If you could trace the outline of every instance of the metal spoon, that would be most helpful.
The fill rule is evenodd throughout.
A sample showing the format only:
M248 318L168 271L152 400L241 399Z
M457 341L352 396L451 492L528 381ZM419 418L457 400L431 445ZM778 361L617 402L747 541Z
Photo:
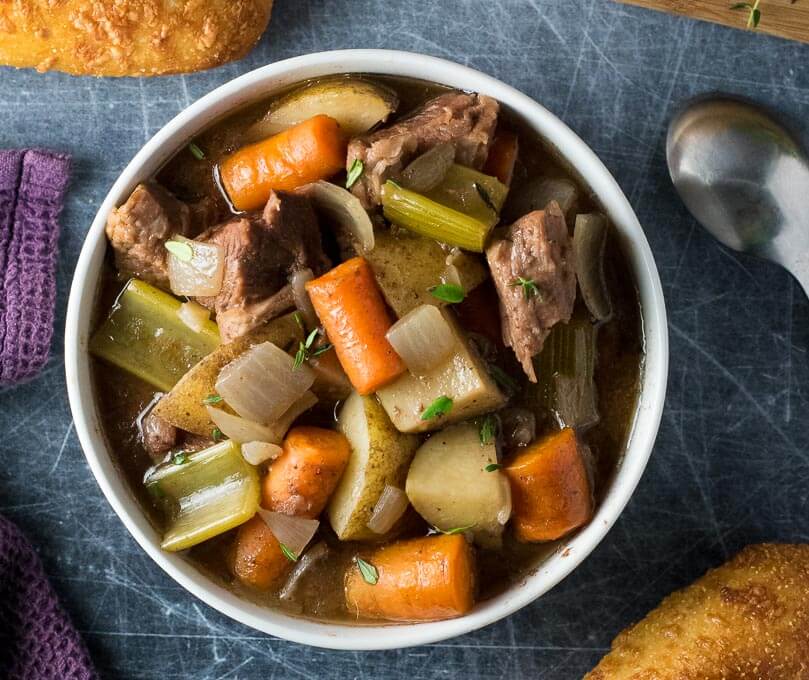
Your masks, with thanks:
M667 161L672 180L680 196L694 217L723 244L740 252L748 252L780 264L791 272L809 296L809 159L797 139L767 112L752 102L724 94L690 100L669 125L667 141Z

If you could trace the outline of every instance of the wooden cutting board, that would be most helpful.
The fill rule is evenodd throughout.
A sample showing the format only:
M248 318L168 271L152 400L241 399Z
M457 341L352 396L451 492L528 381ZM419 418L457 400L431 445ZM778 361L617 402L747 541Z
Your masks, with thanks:
M761 19L757 31L804 42L809 42L809 0L797 0L793 3L789 0L761 0L759 7L761 11ZM735 4L736 0L617 0L629 4L675 13L739 28L746 28L748 12L744 10L731 10L730 6Z

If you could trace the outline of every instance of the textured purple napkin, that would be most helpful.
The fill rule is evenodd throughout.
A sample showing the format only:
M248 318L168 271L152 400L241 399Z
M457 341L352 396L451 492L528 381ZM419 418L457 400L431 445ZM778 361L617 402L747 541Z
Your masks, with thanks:
M59 226L58 219L69 179L70 157L42 150L0 150L0 385L7 385L31 378L37 374L48 359L53 332L56 283L55 274Z
M93 667L84 644L61 605L46 576L36 552L14 524L0 515L0 678L11 680L93 680L98 677Z

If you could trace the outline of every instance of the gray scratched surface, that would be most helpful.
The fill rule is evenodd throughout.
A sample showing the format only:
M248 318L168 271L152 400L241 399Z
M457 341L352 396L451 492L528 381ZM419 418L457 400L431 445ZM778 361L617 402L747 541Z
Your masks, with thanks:
M15 519L32 538L105 677L115 678L578 678L596 662L619 630L638 618L672 589L684 585L749 542L808 540L809 427L807 421L809 305L788 276L772 266L733 255L709 239L684 212L667 181L663 152L664 129L678 100L714 88L750 95L781 110L805 136L809 133L809 47L612 4L606 0L439 0L432 2L385 0L279 0L271 28L255 52L242 62L202 74L151 80L93 80L0 69L0 147L36 145L70 151L76 159L76 173L65 214L59 270L59 323L54 354L43 376L31 384L2 392L0 402L0 511ZM541 600L507 620L466 637L421 648L383 653L336 653L311 649L262 636L219 615L180 589L142 553L109 508L87 468L72 427L65 392L61 346L66 292L84 232L114 178L145 140L189 102L236 75L273 60L323 49L361 46L410 49L461 61L515 85L560 115L594 148L617 178L641 218L658 261L669 307L672 357L668 402L654 456L636 495L608 537L579 570Z

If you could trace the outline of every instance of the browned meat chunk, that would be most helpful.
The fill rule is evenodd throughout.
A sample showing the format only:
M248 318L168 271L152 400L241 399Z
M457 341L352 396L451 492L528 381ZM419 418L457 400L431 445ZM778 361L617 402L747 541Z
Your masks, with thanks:
M529 213L509 227L504 238L499 239L488 248L486 254L499 297L504 344L512 348L530 380L536 382L532 358L540 352L553 324L570 321L576 294L575 262L564 216L558 204L554 200L544 210Z
M122 277L134 276L165 289L169 288L165 241L175 234L189 235L191 227L190 210L186 205L156 183L138 184L125 204L112 211L107 221L106 232L115 254L116 268Z
M221 291L217 296L197 298L199 303L215 311L223 343L242 335L291 307L294 303L288 279L293 272L308 268L316 274L323 273L330 265L323 251L317 218L308 198L288 193L272 193L264 211L231 220L201 235L198 240L220 244L225 250L225 272Z
M364 172L351 189L367 209L379 204L382 186L387 179L398 174L410 160L440 143L450 142L455 145L457 163L479 169L486 160L496 127L499 108L498 101L486 96L456 92L450 92L432 99L407 118L373 133L352 140L348 146L347 169L358 159L364 163Z
M152 459L156 462L160 462L171 449L175 447L178 437L178 429L150 411L148 414L143 417L140 423L140 428L144 446Z

